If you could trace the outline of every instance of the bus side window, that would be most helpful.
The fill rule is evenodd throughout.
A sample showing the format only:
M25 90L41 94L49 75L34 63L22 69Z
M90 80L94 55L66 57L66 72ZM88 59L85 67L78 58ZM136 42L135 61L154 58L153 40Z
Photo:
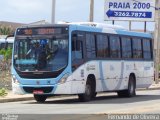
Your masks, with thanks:
M86 55L88 59L92 59L96 58L96 50L95 39L95 35L91 33L87 33L86 36Z
M72 34L72 69L73 71L77 68L82 64L83 64L83 38L84 36L79 35L81 34L75 33L77 34Z
M120 48L121 50L120 45L120 40L118 36L109 36L110 44L110 57L113 58L120 58L121 57L121 53Z
M77 59L82 59L83 57L83 44L82 40L78 39L78 35L73 35L72 38L72 60Z
M140 38L134 38L132 39L133 49L133 58L140 59L142 58L142 44L140 43L142 43Z
M151 43L150 39L143 39L143 55L144 59L151 59L152 58L151 51Z

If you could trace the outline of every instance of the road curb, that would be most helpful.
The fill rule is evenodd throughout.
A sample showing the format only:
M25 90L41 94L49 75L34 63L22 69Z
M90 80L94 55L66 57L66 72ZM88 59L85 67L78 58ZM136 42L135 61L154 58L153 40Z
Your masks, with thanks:
M23 97L19 98L3 98L1 99L0 97L0 103L14 102L23 101L34 100L34 98L32 97ZM159 90L160 88L160 87L154 87L156 88L151 88L141 89L137 89L137 91L151 90ZM59 96L55 96L51 98L60 98L69 96L67 95L61 95Z
M23 97L19 98L4 98L0 99L0 103L14 102L22 101L35 100L34 97ZM60 98L64 97L64 98L69 96L73 96L71 95L59 95L51 97L50 97L47 99L52 98Z
M160 87L155 87L157 88L147 88L147 90L156 90L160 89Z
M156 87L154 88L141 88L135 89L138 91L151 90L160 90L160 87Z
M0 99L0 103L14 102L23 101L34 100L34 98L32 97L24 97L20 98L6 98L2 99L4 98Z

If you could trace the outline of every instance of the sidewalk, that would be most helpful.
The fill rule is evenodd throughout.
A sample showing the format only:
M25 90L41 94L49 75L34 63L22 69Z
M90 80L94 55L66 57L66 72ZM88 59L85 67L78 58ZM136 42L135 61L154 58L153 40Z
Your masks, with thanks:
M160 82L157 84L155 84L155 83L151 85L148 89L153 90L160 89Z
M3 97L0 97L0 103L10 102L25 101L30 100L34 100L33 95L32 94L22 95L16 95L14 94L10 91L9 91L7 96ZM149 88L143 89L139 89L142 90L155 90L160 89L160 83L158 84L152 84ZM57 96L55 97L59 97L61 96Z

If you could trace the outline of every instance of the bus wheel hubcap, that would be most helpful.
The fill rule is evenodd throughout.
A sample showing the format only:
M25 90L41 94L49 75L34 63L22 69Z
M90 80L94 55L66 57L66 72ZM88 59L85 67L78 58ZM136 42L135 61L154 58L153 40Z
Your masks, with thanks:
M91 91L90 90L90 86L88 85L86 85L86 95L90 95Z
M130 87L130 92L133 93L134 91L134 87L133 82L131 82Z

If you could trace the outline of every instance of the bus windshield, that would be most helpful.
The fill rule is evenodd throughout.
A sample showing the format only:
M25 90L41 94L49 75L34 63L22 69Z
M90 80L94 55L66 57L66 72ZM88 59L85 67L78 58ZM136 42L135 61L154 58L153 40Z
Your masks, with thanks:
M55 35L50 38L44 36L42 37L25 37L19 38L21 37L15 39L14 50L14 57L13 55L14 64L15 68L19 71L26 72L52 72L61 70L65 68L68 64L68 36L56 35Z

